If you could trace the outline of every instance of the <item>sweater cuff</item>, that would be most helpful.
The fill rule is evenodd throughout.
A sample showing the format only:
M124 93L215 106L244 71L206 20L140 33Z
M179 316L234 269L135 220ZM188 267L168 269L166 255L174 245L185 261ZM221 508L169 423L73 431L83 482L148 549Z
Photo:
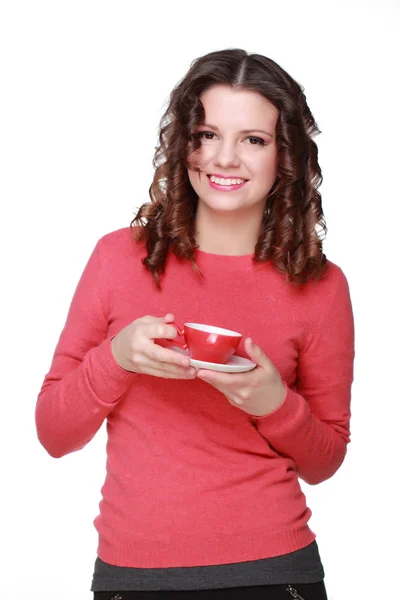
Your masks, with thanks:
M310 417L310 411L308 405L304 400L302 396L290 389L285 382L286 394L284 401L272 412L264 416L259 417L255 416L251 417L251 421L256 427L262 436L271 441L276 439L279 440L288 436L296 435L304 426Z
M89 360L89 371L92 375L91 379L91 383L95 393L101 402L108 404L117 402L128 389L135 378L137 378L138 374L124 369L117 363L112 353L111 346L112 337L107 338L98 346L91 351L88 356Z

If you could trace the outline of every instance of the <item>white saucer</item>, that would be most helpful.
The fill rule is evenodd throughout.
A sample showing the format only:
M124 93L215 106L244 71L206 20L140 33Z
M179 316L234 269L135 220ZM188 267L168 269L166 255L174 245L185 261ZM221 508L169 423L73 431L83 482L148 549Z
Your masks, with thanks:
M205 369L222 372L231 373L238 373L250 371L256 367L256 364L248 359L233 355L225 364L208 362L192 359L190 361L190 365L197 369ZM170 349L188 355L188 350L185 351L178 347L175 346Z

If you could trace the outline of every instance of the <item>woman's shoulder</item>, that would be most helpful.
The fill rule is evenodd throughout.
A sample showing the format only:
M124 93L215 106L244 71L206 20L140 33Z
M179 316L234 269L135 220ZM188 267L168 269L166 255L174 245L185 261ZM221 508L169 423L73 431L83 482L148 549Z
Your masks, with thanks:
M334 294L339 288L348 287L348 281L346 276L342 268L337 264L330 260L327 260L326 271L324 275L321 280L322 283L325 283L326 287L332 290Z
M145 256L145 243L137 241L137 237L140 227L124 227L104 234L98 241L97 246L99 251L102 255L106 255L110 259L114 256L120 259L124 256L131 258L134 256Z
M326 306L336 299L341 297L345 297L349 295L349 287L347 278L342 268L337 264L331 260L327 260L325 270L320 279L310 281L301 287L300 294L309 305Z

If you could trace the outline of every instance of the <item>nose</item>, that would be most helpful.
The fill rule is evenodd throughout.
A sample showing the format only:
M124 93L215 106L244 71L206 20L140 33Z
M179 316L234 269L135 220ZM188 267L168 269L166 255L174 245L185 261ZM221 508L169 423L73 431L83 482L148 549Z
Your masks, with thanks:
M225 169L229 167L237 167L241 164L237 153L236 144L232 141L226 140L220 142L217 147L214 157L214 161L215 165Z

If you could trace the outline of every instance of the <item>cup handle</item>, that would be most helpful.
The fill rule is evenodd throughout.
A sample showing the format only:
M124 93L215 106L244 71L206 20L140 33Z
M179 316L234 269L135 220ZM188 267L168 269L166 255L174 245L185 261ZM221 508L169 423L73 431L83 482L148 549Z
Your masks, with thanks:
M163 339L166 344L166 345L173 346L177 346L183 349L183 350L187 350L189 348L188 347L185 341L181 342L175 339ZM184 330L180 328L175 324L171 323L172 327L173 325L177 331L178 335L182 337L184 336Z

